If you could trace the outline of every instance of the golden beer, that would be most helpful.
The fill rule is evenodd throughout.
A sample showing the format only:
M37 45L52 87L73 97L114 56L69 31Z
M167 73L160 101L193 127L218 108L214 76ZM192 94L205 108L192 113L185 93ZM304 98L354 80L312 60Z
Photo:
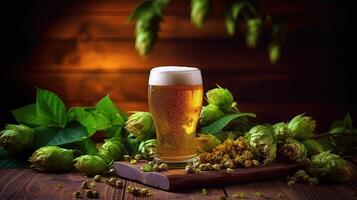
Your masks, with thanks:
M155 72L158 68L153 69L150 74L148 98L150 110L152 114L155 126L157 141L157 145L156 160L171 163L177 163L188 162L195 157L196 151L194 140L197 125L202 106L203 96L202 78L200 72L197 68L163 67L159 67L159 71L160 72Z

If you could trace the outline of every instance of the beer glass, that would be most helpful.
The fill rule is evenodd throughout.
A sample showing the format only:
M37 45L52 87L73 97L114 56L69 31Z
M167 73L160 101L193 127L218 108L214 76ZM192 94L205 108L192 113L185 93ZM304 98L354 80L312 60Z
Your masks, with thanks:
M190 67L167 66L153 68L150 72L148 94L149 106L153 119L155 127L157 139L157 149L155 159L156 162L164 162L171 165L180 167L181 164L192 162L195 157L196 153L194 138L199 117L201 110L203 98L203 92L201 72L198 68Z

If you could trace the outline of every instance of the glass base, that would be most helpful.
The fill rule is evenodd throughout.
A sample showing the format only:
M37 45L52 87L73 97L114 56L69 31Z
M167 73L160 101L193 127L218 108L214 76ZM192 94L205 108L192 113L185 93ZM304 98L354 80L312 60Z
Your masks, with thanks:
M193 164L196 160L196 155L195 155L191 158L186 160L180 161L171 161L163 160L159 158L155 157L154 160L155 163L159 165L159 164L163 163L167 164L169 168L185 168L187 164L188 165L193 165Z

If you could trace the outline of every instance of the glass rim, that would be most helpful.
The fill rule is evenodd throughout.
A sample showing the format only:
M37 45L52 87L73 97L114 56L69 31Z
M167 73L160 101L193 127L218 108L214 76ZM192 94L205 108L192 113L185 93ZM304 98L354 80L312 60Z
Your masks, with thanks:
M167 65L169 66L158 66L151 69L150 72L153 71L151 72L168 73L180 73L195 72L200 71L200 69L196 67L190 66L177 66L171 65L173 66Z

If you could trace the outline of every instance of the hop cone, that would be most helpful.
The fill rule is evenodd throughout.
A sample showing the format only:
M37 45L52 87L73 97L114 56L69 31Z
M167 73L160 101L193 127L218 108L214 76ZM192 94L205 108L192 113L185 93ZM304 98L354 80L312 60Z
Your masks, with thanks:
M250 18L249 20L248 18L246 25L247 25L246 42L247 46L253 48L254 48L257 46L258 40L262 32L262 26L263 24L261 19L259 18Z
M5 130L1 131L0 132L0 147L2 147L6 150L10 152L16 153L21 151L25 149L32 142L33 136L33 130L30 128L24 125L14 125L10 124L6 126Z
M277 123L272 126L272 130L275 138L277 139L275 140L282 140L288 138L292 136L292 134L288 127L284 122L279 122L281 123Z
M270 44L268 48L268 52L269 58L272 64L276 63L280 58L281 52L281 44L277 43L274 43L274 42Z
M117 138L115 137L107 141L100 147L99 152L99 156L103 158L107 163L111 163L109 162L114 161L120 160L123 156L123 149L120 138Z
M322 145L317 141L313 139L307 139L303 141L303 143L306 149L307 149L307 153L310 158L312 156L318 154L324 151L324 149Z
M245 2L237 2L235 1L229 6L225 17L225 25L227 32L230 36L233 36L235 32L238 18L238 16L241 11L245 5Z
M55 146L45 146L35 151L29 159L29 161L33 164L30 166L35 168L34 169L42 171L67 171L72 168L73 156L73 150L69 150L65 149Z
M258 157L259 157L264 160L264 164L267 164L275 160L276 156L277 145L273 135L273 133L270 127L262 125L258 125L254 127L249 131L249 132L245 134L245 137L252 152Z
M75 165L74 165L77 170L88 176L92 176L98 174L102 174L106 169L107 165L104 159L103 160L100 156L92 155L84 155L75 159Z
M156 139L148 139L150 140L142 141L139 146L139 151L145 159L152 160L154 158L156 151Z
M307 151L304 145L300 142L296 140L289 138L288 138L283 145L281 149L281 151L282 155L292 161L295 161L300 164L305 164L307 160Z
M328 179L336 181L345 181L350 180L353 175L354 170L352 166L346 161L339 156L328 151L325 151L313 157L310 164L308 168L309 173L314 176L324 179Z
M217 145L221 144L221 141L214 136L210 134L199 134L198 137L195 137L195 141L197 152L201 153L204 152L211 152Z
M149 138L153 136L155 132L155 130L152 117L150 113L148 112L136 112L128 118L128 120L125 125L125 129L130 133L132 133L138 140L142 141Z
M211 104L218 106L222 111L227 112L231 111L235 104L233 97L233 96L229 90L220 87L213 89L209 90L206 94L207 101L210 105Z
M152 16L152 17L138 19L136 23L135 36L136 34L135 46L137 50L141 56L144 56L148 54L152 48L157 38L157 36L159 29L160 17L156 16Z
M313 121L312 118L307 116L303 116L305 115L303 114L296 116L288 123L288 127L292 133L295 139L300 140L304 140L310 138L312 138L316 127L316 123L314 119Z
M199 28L202 27L211 9L211 1L209 0L191 0L191 21L195 26Z
M200 115L200 124L203 125L207 125L215 121L223 116L224 116L224 114L217 105L211 104L208 105L203 107L203 108Z

